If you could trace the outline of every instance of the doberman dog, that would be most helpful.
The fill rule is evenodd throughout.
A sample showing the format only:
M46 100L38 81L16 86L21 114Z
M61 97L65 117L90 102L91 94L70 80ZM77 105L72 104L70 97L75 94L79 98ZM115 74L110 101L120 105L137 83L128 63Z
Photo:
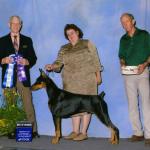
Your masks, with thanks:
M49 98L48 104L53 117L53 119L55 127L55 135L52 139L52 144L57 144L59 141L62 135L61 134L61 119L71 117L72 115L84 112L94 113L101 121L101 122L109 128L110 128L111 132L111 137L110 142L113 144L118 144L119 142L119 131L117 127L111 122L108 112L107 105L103 98L104 98L105 93L103 92L99 95L84 95L71 93L67 91L61 89L56 86L56 85L48 75L41 69L40 70L40 75L37 79L35 83L34 83L31 88L33 92L34 91L45 87Z

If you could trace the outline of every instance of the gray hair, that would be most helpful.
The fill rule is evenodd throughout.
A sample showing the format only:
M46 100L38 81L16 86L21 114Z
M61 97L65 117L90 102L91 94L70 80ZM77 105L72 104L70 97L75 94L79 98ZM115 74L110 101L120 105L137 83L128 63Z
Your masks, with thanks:
M136 25L136 21L134 17L131 13L123 13L120 18L121 19L123 18L121 17L127 16L132 20L134 20L134 27Z
M19 16L15 15L14 15L9 18L9 23L11 23L13 19L13 18L17 18L22 26L23 22L22 20Z
M133 15L130 13L123 13L120 18L120 19L124 16L128 16L131 20L135 20Z

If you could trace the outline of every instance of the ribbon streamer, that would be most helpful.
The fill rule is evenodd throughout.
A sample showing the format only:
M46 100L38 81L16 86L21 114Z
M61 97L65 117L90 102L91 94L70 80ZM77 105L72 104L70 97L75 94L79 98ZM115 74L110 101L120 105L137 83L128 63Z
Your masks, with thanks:
M5 88L12 88L14 86L13 84L14 74L14 70L16 64L17 66L17 75L20 82L22 82L26 80L27 80L25 72L25 69L23 65L19 64L17 64L18 60L23 57L20 56L22 55L17 54L13 54L8 57L11 57L13 58L13 62L9 64L8 65L5 73L3 82L2 87Z
M19 64L17 64L17 75L20 82L26 81L27 80L25 72L25 69L23 65ZM17 56L17 62L21 57L22 59L21 55L16 54Z

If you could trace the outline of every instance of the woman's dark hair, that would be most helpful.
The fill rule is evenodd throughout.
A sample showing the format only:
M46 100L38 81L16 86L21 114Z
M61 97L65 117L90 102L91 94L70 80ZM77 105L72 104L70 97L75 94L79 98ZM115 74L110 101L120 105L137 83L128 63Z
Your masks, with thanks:
M68 40L68 37L66 32L68 32L66 31L72 29L79 32L79 38L82 38L83 37L83 33L81 29L74 24L66 24L66 25L64 29L64 34L66 39Z

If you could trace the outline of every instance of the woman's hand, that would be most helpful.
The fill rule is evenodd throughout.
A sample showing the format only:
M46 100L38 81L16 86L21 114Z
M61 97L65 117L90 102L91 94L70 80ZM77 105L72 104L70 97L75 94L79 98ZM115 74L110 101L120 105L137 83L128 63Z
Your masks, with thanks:
M55 69L54 64L48 64L46 65L45 66L45 70L50 71L54 70Z
M101 74L100 71L98 71L94 74L96 74L97 85L100 85L102 82Z

